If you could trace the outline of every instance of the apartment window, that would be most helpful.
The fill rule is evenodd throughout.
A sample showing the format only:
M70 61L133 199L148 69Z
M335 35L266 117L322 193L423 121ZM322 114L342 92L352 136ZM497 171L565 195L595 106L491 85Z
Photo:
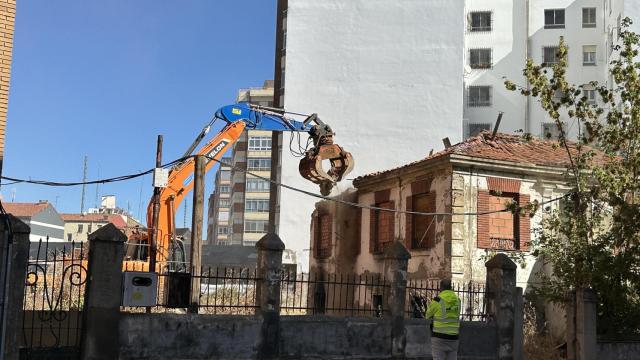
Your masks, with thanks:
M560 138L561 132L558 126L555 122L552 122L548 123L543 123L542 126L542 135L543 139L556 140Z
M229 193L230 191L230 186L228 185L220 185L219 188L219 192L222 193Z
M410 223L406 224L412 229L409 233L411 237L410 249L427 249L431 248L435 245L436 223L437 220L435 216L419 215L407 215L410 219ZM407 200L411 202L411 207L412 211L430 213L435 212L435 192L431 192L413 195Z
M225 181L229 181L231 178L231 171L227 170L224 170L220 171L220 180Z
M317 259L322 259L327 258L331 256L332 240L332 219L331 215L327 214L321 215L316 215L314 221L314 254Z
M225 211L223 212L219 212L218 215L218 221L225 221L225 222L229 220L229 212Z
M492 31L492 12L471 12L470 17L469 29L471 32L475 32Z
M84 229L84 228L83 224L79 224L77 230L78 233L82 233Z
M543 60L542 58L543 65L548 66L553 64L557 64L559 61L558 53L560 49L556 46L545 46L547 47L543 47Z
M468 93L468 107L480 107L491 106L492 102L492 90L491 86L470 86Z
M67 239L70 243L72 240L72 235L73 234L69 233L67 235Z
M270 182L268 181L257 178L248 178L246 182L246 192L269 192L270 190Z
M565 9L547 9L544 11L545 17L545 29L556 29L565 28Z
M247 233L265 233L267 232L268 222L267 220L247 220L245 221L244 232Z
M270 170L271 168L271 159L269 158L251 158L247 160L248 171L249 170L257 170L261 171L266 170Z
M217 233L221 235L227 235L229 230L230 229L226 226L219 226L217 229Z
M219 201L219 207L227 208L230 207L230 199L226 198L220 198Z
M584 89L583 91L584 95L587 99L587 103L591 105L596 105L597 101L596 94L596 90L594 89Z
M88 231L87 231L89 234L92 233L92 224L88 224Z
M596 8L583 8L582 11L582 27L585 28L595 28L596 26Z
M259 151L266 151L271 150L271 142L272 140L270 136L260 136L258 137L250 137L249 140L248 146L248 150Z
M595 66L596 64L596 46L594 45L587 45L583 46L583 65L586 66Z
M393 212L381 210L373 210L371 213L371 236L373 241L372 252L375 253L382 253L386 247L394 241L395 221L395 217ZM395 201L385 201L387 202L382 202L375 205L377 207L385 209L395 209Z
M269 210L269 200L267 199L248 199L245 203L245 211L248 212L268 212Z
M491 130L491 125L493 124L487 123L471 123L469 124L468 125L469 133L469 137L473 137L478 135L479 134L483 131L487 131Z
M492 49L470 49L469 60L470 58L470 67L473 69L486 69L492 67Z

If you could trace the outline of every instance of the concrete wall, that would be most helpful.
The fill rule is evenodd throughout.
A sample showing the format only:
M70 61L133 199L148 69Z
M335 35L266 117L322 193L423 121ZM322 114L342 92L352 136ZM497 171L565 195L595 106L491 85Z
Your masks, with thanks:
M256 359L258 355L258 343L260 335L260 321L255 317L164 314L123 314L120 329L120 359ZM327 358L356 359L369 358L386 359L391 357L391 324L383 319L326 317L322 316L286 316L281 318L280 359L312 359ZM490 324L462 322L459 359L495 359L496 346L495 327ZM413 319L406 322L407 338L406 357L410 359L431 359L429 324L426 320Z
M634 360L640 358L640 341L616 342L600 342L600 340L597 344L597 359L620 360Z
M392 2L380 0L290 0L287 15L286 74L284 104L287 110L306 113L315 112L336 131L335 140L354 155L356 166L349 178L386 168L394 167L425 156L431 148L439 148L443 137L450 137L453 144L462 138L462 128L463 6L463 1L437 0L401 0ZM308 220L317 200L285 189L281 192L279 234L288 247L297 251L301 269L308 269ZM318 187L299 177L297 160L284 147L282 165L282 183L319 193ZM349 185L345 182L338 185L337 194ZM285 133L283 143L287 144L290 135Z

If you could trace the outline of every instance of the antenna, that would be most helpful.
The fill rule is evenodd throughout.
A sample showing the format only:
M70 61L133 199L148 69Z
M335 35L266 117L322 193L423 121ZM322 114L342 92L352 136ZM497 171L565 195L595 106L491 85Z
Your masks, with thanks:
M81 208L80 213L83 214L84 212L85 200L85 196L86 184L82 184L81 203ZM85 155L84 159L83 178L83 183L86 183L87 179L88 158L89 157Z
M15 202L16 194L16 188L13 188L11 192L11 198L12 200L10 201Z

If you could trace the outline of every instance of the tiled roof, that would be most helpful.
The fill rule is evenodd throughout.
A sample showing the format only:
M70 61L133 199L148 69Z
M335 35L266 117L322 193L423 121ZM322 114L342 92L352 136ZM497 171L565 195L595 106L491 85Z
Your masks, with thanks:
M116 227L121 228L125 228L127 225L127 223L123 217L119 215L99 214L92 213L90 214L69 214L61 214L62 220L66 222L94 222L113 223Z
M2 204L6 211L6 212L11 214L17 217L31 217L35 215L45 209L49 204L48 202L30 203L4 202Z
M356 178L354 182L372 178L431 161L435 159L454 154L466 156L474 158L512 162L519 165L544 166L566 168L571 164L565 148L556 146L557 141L534 139L526 139L519 135L513 135L498 133L494 139L491 138L491 132L485 131L478 135L456 144L442 151L433 154L423 159L391 169L372 173ZM577 155L576 143L568 142L572 155ZM596 161L604 161L605 155L601 153L596 156Z

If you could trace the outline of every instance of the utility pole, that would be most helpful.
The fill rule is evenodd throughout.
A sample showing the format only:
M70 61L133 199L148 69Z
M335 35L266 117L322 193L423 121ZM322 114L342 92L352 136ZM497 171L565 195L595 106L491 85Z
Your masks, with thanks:
M192 213L191 246L191 288L189 312L194 313L198 312L200 294L201 257L202 234L203 224L204 186L204 180L206 161L204 156L198 155L195 159L194 186Z
M158 239L159 235L158 230L160 199L160 193L162 188L154 184L153 203L153 211L152 215L153 220L149 246L149 272L156 272L156 259ZM158 134L157 143L156 164L155 168L158 169L162 166L162 154L163 136Z
M85 155L84 159L83 178L83 182L81 196L81 209L80 213L83 214L84 212L85 200L85 196L86 184L87 178L88 160L88 156Z

